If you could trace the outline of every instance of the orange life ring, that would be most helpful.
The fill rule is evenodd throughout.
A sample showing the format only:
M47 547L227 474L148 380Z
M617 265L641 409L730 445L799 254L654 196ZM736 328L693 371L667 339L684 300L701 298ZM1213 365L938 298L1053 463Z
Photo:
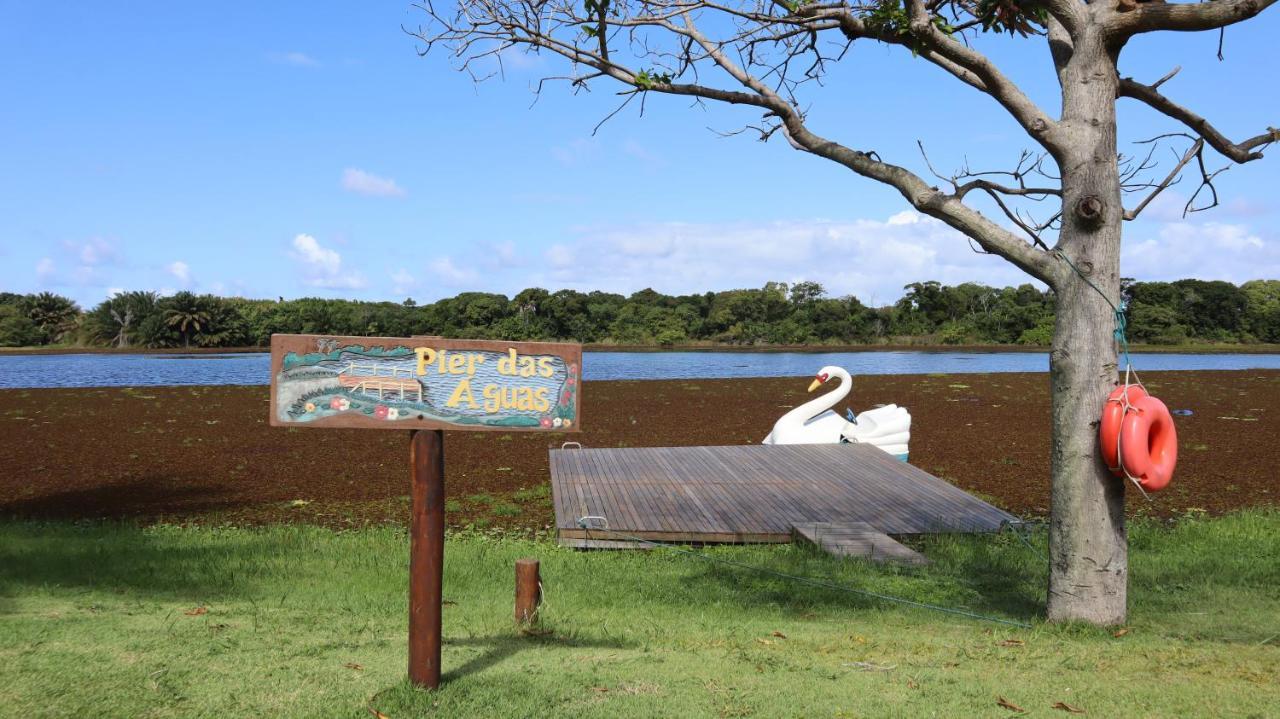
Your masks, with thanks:
M1145 491L1154 492L1165 488L1171 480L1177 459L1177 439L1173 419L1164 403L1146 393L1140 386L1128 385L1128 412L1124 405L1126 386L1119 387L1111 393L1104 408L1099 436L1103 456L1112 472L1119 477L1132 476Z
M1116 477L1125 477L1124 471L1120 464L1118 450L1118 438L1125 414L1124 407L1124 398L1127 388L1129 403L1148 395L1141 385L1120 385L1109 396L1104 406L1099 431L1099 438L1102 456L1108 468Z

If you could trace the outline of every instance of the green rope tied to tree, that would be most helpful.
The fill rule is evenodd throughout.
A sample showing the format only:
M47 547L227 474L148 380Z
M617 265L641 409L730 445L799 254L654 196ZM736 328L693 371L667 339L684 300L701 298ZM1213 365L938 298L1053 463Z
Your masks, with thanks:
M1114 336L1119 347L1126 367L1131 366L1129 343L1127 339L1127 303L1121 298L1118 304L1114 302L1071 261L1063 251L1057 251L1056 255L1067 263L1071 268L1084 282L1101 296L1113 310L1115 323Z

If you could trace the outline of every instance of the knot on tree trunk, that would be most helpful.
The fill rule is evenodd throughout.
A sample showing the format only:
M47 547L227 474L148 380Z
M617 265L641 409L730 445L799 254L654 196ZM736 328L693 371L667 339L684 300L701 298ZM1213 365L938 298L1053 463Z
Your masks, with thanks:
M1103 200L1095 195L1086 195L1078 200L1075 206L1075 214L1081 225L1090 229L1096 228L1102 224L1105 206Z

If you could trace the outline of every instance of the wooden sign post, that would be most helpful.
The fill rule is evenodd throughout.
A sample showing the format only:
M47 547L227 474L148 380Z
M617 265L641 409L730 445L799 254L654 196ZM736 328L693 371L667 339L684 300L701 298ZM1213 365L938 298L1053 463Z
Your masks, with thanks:
M410 429L411 499L409 601L409 675L411 682L434 690L440 683L441 666L442 586L444 554L444 430L573 432L579 429L581 345L561 343L533 343L413 338L336 337L308 335L272 335L270 422L271 426L333 428Z
M443 430L414 430L411 435L411 492L408 655L410 680L415 684L433 689L438 688L441 672L442 592L444 550L444 507L445 499L444 476Z

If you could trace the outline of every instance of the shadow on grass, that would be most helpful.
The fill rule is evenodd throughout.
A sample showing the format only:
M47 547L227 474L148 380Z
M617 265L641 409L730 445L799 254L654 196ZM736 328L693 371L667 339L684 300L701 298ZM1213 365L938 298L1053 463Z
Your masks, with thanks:
M1274 588L1280 580L1280 511L1250 510L1207 520L1182 521L1171 525L1137 520L1131 524L1129 601L1132 619L1168 636L1252 644L1275 641L1275 623L1256 618L1273 614L1277 607ZM853 559L837 559L808 548L781 549L751 562L772 571L814 578L858 590L867 590L908 600L1026 622L1043 620L1048 571L1047 535L1038 530L1025 543L1011 532L994 535L935 535L905 540L933 562L927 567L905 567ZM718 593L745 605L772 605L792 611L843 608L859 610L893 606L889 602L853 592L811 586L752 569L698 562L697 579L715 585ZM1223 597L1231 597L1232 608L1223 608Z
M445 647L480 647L486 650L465 662L442 673L440 690L432 691L415 686L406 679L385 687L370 698L367 707L369 713L378 716L399 716L448 715L452 712L473 713L483 716L493 715L494 696L516 697L525 711L516 710L509 716L546 716L551 708L563 701L561 684L534 673L508 672L487 672L492 668L524 652L551 649L631 649L635 644L618 640L594 640L554 635L501 634L496 636L461 639L443 638Z
M773 606L799 613L822 609L869 610L903 605L873 594L1028 623L1043 616L1045 567L1041 566L1042 558L1020 546L1012 546L1013 537L938 535L909 541L932 561L928 566L916 567L851 558L836 558L808 546L777 547L774 552L732 565L688 557L695 567L692 581L714 585L716 596L748 607ZM719 557L716 551L699 550L704 556ZM803 580L808 579L835 586L820 586Z
M0 503L0 517L22 520L63 520L127 518L148 519L163 516L192 515L247 506L247 502L228 496L228 489L223 486L183 484L168 475L150 475L134 480L83 488L67 489L37 496Z
M214 596L249 596L255 583L254 568L274 561L286 547L261 535L244 534L219 536L212 542L213 530L207 530L203 539L183 532L148 532L132 522L46 522L0 521L0 597L15 597L27 588L94 589L126 592L148 597L201 600Z
M635 644L614 639L599 640L559 636L552 634L541 636L534 634L515 634L479 638L457 639L443 638L444 645L453 647L466 646L489 647L486 651L459 666L442 673L441 680L443 684L481 673L490 668L523 651L542 648L586 649L631 649Z

